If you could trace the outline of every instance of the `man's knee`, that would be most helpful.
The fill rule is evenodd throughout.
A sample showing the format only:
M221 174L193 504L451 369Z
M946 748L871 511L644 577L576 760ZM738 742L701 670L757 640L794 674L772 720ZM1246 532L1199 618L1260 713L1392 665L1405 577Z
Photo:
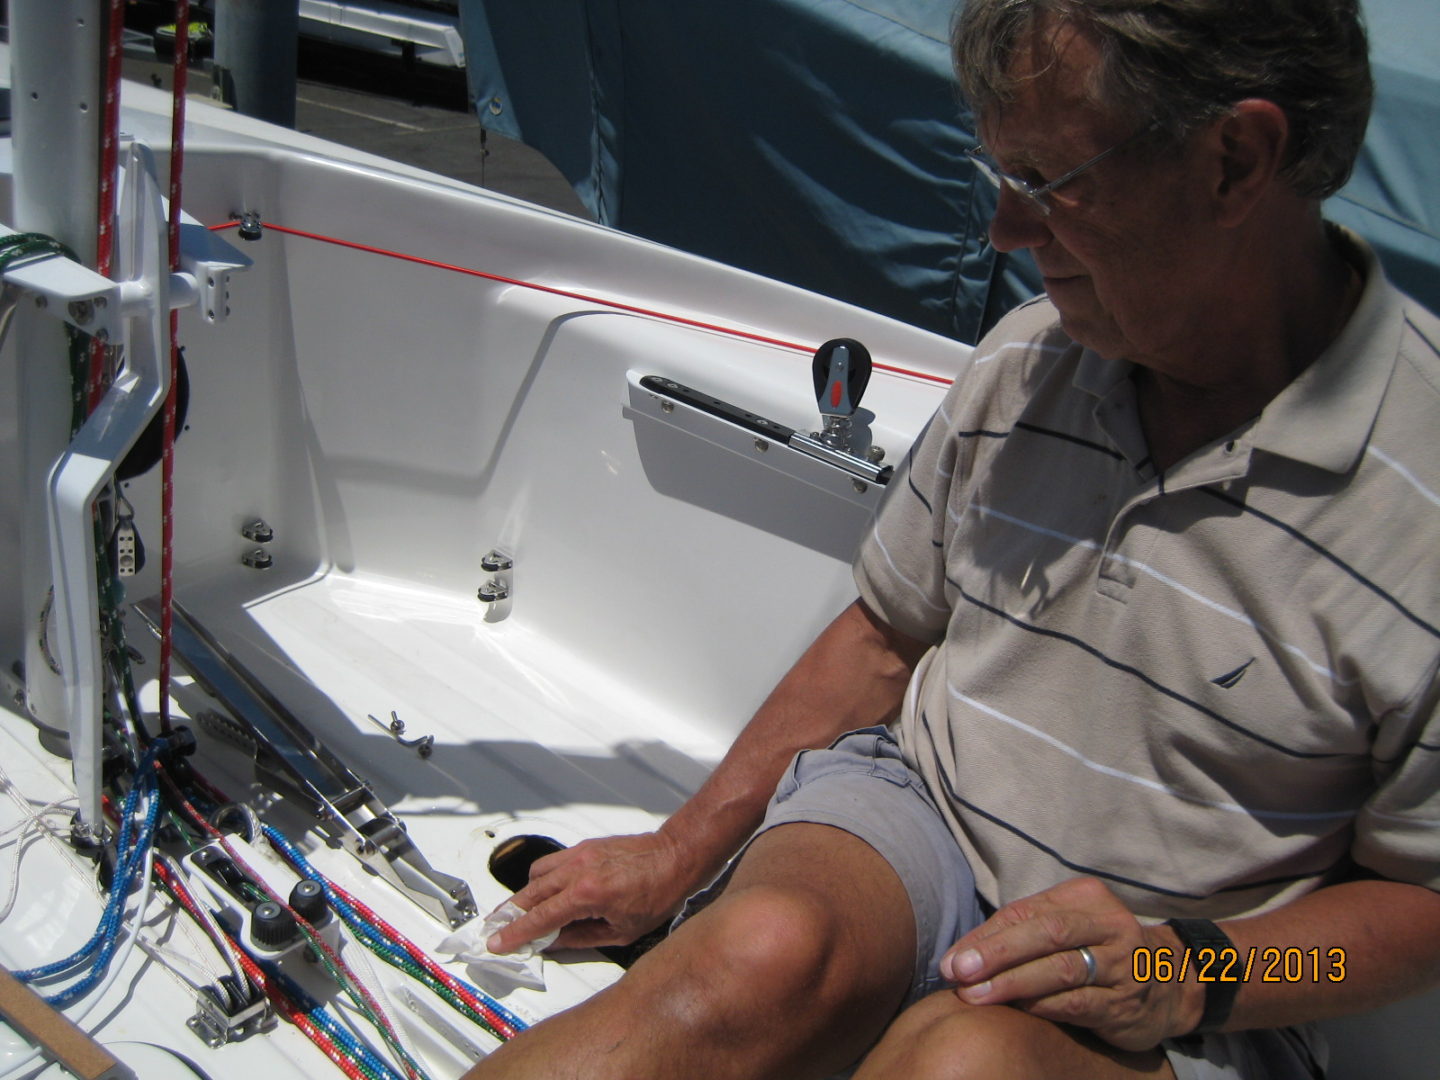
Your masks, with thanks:
M1032 1057L1037 1025L1047 1023L1005 1006L970 1006L962 1002L948 989L931 995L905 1010L889 1028L880 1044L870 1056L856 1080L903 1076L912 1080L967 1080L1026 1074L1023 1064Z
M836 920L820 896L784 886L756 885L728 892L693 921L696 937L704 935L703 954L713 965L713 976L749 989L752 994L782 997L806 987L813 987L827 965L839 962L835 938Z
M827 1009L835 1004L826 990L840 981L827 975L836 952L831 946L831 922L818 898L782 887L756 885L728 892L679 928L661 947L646 955L623 981L631 992L642 992L642 1011L671 1030L686 1031L696 1043L725 1042L769 1029L781 1043L790 1019L802 1020L790 1010ZM807 1031L814 1025L800 1021L796 1031Z
M991 1080L999 1076L1019 1078L1070 1076L1175 1078L1160 1050L1129 1053L1105 1045L1091 1033L1059 1025L1008 1006L972 1006L961 1002L949 989L932 994L900 1014L857 1075L855 1080Z

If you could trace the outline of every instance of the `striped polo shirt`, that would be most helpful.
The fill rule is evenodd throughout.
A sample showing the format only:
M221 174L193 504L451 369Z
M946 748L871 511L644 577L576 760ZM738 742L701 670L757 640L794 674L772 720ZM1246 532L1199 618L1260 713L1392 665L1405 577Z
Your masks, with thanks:
M1387 284L1370 250L1352 236L1368 284L1342 336L1254 420L1160 474L1147 457L1127 363L1110 361L1068 340L1045 298L1016 309L981 344L897 476L855 563L863 600L898 630L936 644L919 667L897 729L907 761L923 776L973 868L982 897L998 906L1083 873L1103 878L1137 915L1231 917L1263 911L1362 867L1392 879L1440 887L1440 321Z

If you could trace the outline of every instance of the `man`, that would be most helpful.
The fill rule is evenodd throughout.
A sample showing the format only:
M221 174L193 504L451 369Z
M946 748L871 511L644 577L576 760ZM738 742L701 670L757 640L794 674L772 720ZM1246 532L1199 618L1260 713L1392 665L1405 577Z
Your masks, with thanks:
M626 941L666 918L751 835L778 780L762 829L698 910L612 988L517 1039L475 1069L472 1077L823 1077L860 1061L857 1077L1310 1077L1324 1055L1306 1021L1390 1002L1440 981L1439 593L1428 537L1439 522L1440 323L1389 287L1368 248L1320 220L1319 200L1342 185L1362 136L1371 96L1364 37L1351 0L970 0L956 25L957 68L979 119L984 169L1002 185L990 237L999 250L1031 249L1049 294L1013 312L982 345L909 458L856 562L861 598L826 630L767 701L702 791L654 835L590 842L540 862L516 901L529 912L493 942L504 949L565 924L561 946ZM1263 982L1264 965L1289 951L1306 969Z

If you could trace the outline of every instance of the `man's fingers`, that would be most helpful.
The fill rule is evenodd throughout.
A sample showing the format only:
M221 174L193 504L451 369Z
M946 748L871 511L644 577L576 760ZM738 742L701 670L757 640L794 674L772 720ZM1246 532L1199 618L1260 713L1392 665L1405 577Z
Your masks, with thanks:
M565 892L559 883L544 881L529 885L510 899L526 913L491 935L485 945L493 953L506 953L547 935L575 920L585 917L588 913L576 907L574 894Z
M551 948L558 949L584 949L615 945L625 945L630 943L629 939L604 919L583 919L571 923L563 929Z
M1064 949L1003 970L979 982L957 987L957 994L969 1004L996 1004L1044 999L1070 991L1083 989L1090 985L1102 990L1113 985L1113 974L1110 970L1113 949L1091 945L1090 951L1095 960L1096 976L1092 984L1089 978L1089 968L1078 948ZM1073 1009L1078 1003L1071 998L1066 1004Z
M1081 944L1093 944L1107 938L1106 930L1079 912L1048 912L1040 916L998 927L986 934L972 933L961 940L942 958L941 972L953 982L972 983L1061 953L1072 952ZM1075 959L1083 964L1083 959L1076 952Z
M530 911L543 901L563 891L575 878L575 873L562 873L569 864L567 858L573 849L566 849L545 856L537 860L528 868L528 881L510 897L510 901L526 911Z
M533 884L548 875L566 866L575 856L576 848L564 848L541 857L531 864L529 871L529 882Z

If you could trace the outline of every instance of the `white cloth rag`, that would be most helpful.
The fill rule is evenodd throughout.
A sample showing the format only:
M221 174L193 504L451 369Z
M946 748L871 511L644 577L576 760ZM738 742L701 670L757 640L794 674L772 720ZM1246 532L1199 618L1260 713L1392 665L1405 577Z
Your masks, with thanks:
M508 954L496 954L489 951L485 944L491 936L524 914L524 910L508 900L486 916L478 929L472 924L446 937L437 947L438 952L467 963L466 973L470 980L491 994L501 996L518 987L540 990L545 989L542 951L557 939L559 929Z

